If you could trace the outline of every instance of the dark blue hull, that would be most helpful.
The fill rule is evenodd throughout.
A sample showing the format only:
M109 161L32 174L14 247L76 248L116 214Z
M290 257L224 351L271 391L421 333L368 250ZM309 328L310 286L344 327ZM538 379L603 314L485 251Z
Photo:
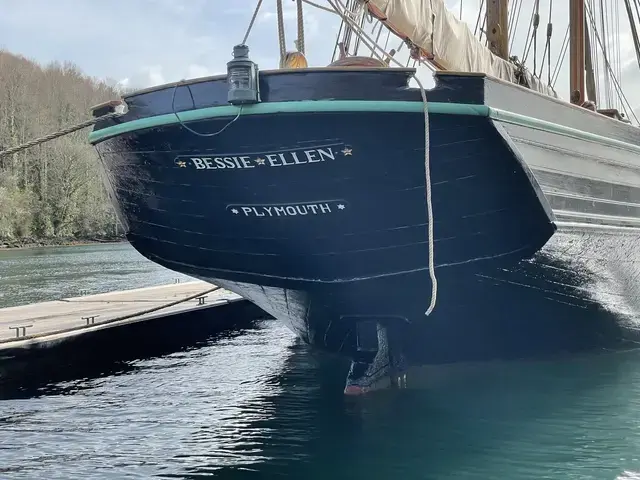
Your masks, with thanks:
M498 116L487 110L489 81L480 77L447 77L430 93L430 165L435 242L430 246L427 236L424 123L419 93L406 87L407 73L371 72L333 72L334 80L319 84L312 73L263 76L266 110L248 110L239 117L222 113L220 78L191 85L192 112L211 110L214 114L190 118L189 127L200 133L223 132L214 136L198 136L182 127L167 110L167 99L176 89L178 104L185 99L184 87L168 87L127 98L131 110L118 124L98 125L93 137L106 169L113 196L132 245L149 259L171 269L215 283L239 293L287 324L309 344L356 359L349 378L352 385L367 386L377 380L374 370L384 355L383 371L402 371L407 365L522 357L621 345L631 334L640 306L640 287L634 280L640 272L637 189L633 183L640 172L636 140L629 126L605 118L610 143L597 142L597 131L586 140L547 127L543 109L536 126L517 116ZM434 256L438 284L436 309L425 317L433 289L428 268L430 248ZM589 113L564 106L576 122ZM295 82L307 98L288 98ZM370 83L369 89L350 97L356 85ZM634 177L611 182L627 168ZM493 85L511 94L519 88ZM178 105L181 117L189 107Z

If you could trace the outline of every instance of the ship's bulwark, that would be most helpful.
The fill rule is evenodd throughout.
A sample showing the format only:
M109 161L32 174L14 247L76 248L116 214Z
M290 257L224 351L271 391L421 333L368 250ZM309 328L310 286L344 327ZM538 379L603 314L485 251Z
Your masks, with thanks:
M403 355L403 363L416 364L521 357L618 345L634 331L633 317L638 313L638 288L633 280L639 272L638 234L592 227L566 227L555 233L554 215L543 192L505 128L483 116L431 114L430 146L435 242L433 246L438 280L437 307L430 317L423 315L431 299L428 257L423 121L421 112L331 112L242 116L221 134L211 138L194 135L176 124L125 133L96 144L111 179L115 200L125 217L132 245L146 257L168 268L216 283L239 293L283 321L307 341L320 348L358 358L357 347L367 342L357 326L369 321L386 326L389 343ZM188 124L201 133L217 132L233 118L217 118Z

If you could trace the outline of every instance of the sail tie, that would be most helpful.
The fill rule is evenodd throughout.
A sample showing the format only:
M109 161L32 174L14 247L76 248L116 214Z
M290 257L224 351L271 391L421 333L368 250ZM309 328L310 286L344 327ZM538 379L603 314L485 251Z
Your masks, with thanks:
M430 166L430 148L429 119L428 104L425 89L416 74L414 72L413 77L418 85L420 90L424 112L424 140L425 152L424 156L425 170L426 199L428 223L428 256L429 254L428 264L429 272L432 284L431 300L428 308L425 313L426 317L432 313L436 305L438 285L435 273L434 258L434 218L432 204L432 190Z

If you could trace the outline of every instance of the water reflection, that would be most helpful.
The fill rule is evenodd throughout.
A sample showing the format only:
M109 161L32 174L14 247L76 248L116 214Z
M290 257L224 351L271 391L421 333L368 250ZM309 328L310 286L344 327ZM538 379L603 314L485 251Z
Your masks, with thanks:
M363 399L345 398L341 392L347 366L343 360L316 354L298 343L286 328L276 322L264 322L237 335L217 336L202 346L124 362L124 369L59 383L45 396L0 402L0 477L7 478L197 478L208 475L219 478L305 478L531 479L600 479L629 478L640 469L640 376L638 351L560 360L470 365L427 369L411 391L393 391Z

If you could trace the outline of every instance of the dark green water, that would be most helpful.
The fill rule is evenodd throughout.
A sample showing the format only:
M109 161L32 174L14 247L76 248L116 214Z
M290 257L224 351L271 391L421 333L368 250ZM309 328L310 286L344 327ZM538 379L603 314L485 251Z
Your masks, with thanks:
M0 479L251 478L338 479L509 479L640 479L640 352L595 355L561 361L504 363L426 369L410 390L390 392L364 399L349 399L342 396L345 363L307 351L280 323L268 321L244 330L216 336L203 344L167 354L118 362L69 380L53 382L28 395L0 401ZM169 282L177 276L146 262L125 245L3 253L0 257L0 285L5 299L56 298L83 287L93 291Z

